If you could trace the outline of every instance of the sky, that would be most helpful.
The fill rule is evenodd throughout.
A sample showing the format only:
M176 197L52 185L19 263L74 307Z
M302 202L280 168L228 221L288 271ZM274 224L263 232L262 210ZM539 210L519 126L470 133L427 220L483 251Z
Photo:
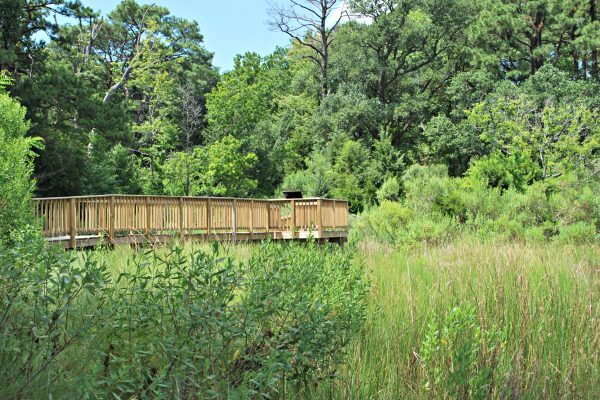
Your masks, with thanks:
M252 51L264 56L274 51L277 46L285 46L290 43L288 37L283 33L270 31L267 25L268 17L268 5L266 0L138 0L139 3L154 4L168 8L173 15L198 22L201 32L204 36L205 47L214 54L213 63L223 72L233 68L233 60L236 54L241 54ZM83 0L84 5L100 10L104 15L113 10L120 0Z

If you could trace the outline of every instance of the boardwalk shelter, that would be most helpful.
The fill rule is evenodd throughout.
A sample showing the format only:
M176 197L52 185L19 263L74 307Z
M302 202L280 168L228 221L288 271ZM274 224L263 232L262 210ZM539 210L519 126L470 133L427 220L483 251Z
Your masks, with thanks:
M177 237L187 240L230 241L260 240L270 238L277 240L306 239L312 237L320 241L334 241L342 243L347 241L348 225L348 203L344 200L318 198L288 199L253 199L229 198L115 195L37 198L31 200L35 213L42 221L44 238L48 241L58 243L67 248L75 248L95 246L101 243L120 244L165 243Z

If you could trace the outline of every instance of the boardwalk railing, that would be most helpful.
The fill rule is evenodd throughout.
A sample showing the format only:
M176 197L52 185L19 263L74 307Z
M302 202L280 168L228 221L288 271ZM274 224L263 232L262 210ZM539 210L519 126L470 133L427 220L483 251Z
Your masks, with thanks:
M348 201L319 198L295 199L256 199L201 197L146 196L126 195L102 195L94 196L35 198L32 202L36 216L42 220L44 235L48 240L62 242L65 247L71 248L96 245L102 241L110 243L140 243L144 241L162 242L174 237L214 240L250 240L271 237L275 239L316 238L346 238L348 222Z

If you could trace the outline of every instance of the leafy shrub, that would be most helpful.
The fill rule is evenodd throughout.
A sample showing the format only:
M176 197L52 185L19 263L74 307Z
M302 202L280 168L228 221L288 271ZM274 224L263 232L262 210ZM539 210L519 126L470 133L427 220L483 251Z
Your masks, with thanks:
M598 240L598 235L596 232L596 228L593 224L580 221L570 225L561 226L559 229L559 233L556 239L558 242L576 244L591 244Z
M570 174L552 181L538 181L524 187L520 190L514 187L503 189L489 186L485 180L471 176L463 178L451 178L447 176L445 166L411 166L403 178L406 196L397 203L383 202L380 207L374 207L361 214L352 228L351 239L356 240L367 237L386 243L408 245L420 242L430 244L442 243L456 239L466 234L473 235L480 239L499 239L537 242L559 236L559 241L575 243L595 243L600 237L600 197L596 194L600 186L596 177L588 175Z
M426 378L426 388L435 398L464 398L483 399L488 397L489 387L493 382L496 364L496 355L503 345L503 335L496 327L482 327L479 322L475 306L464 304L453 307L443 315L434 315L428 325L428 329L421 346L421 355Z
M491 187L495 187L505 189L513 188L521 191L526 185L530 184L540 177L539 167L529 158L520 154L513 154L510 156L506 156L497 150L490 155L474 160L466 174L474 180L484 181Z
M33 171L33 156L32 147L41 145L37 139L24 137L30 125L25 120L25 110L5 92L0 84L0 241L6 241L14 229L32 222L29 201L35 184L30 179Z
M399 243L407 245L411 245L417 243L421 243L431 245L437 245L449 242L459 234L460 230L455 218L441 215L432 215L431 218L421 218L410 221L406 228L400 232Z
M321 153L315 152L312 157L306 160L307 170L297 171L285 176L282 186L282 190L301 190L305 196L316 197L324 197L328 196L332 188L332 184L331 164L325 155Z
M346 345L359 331L366 316L366 286L363 267L355 264L344 254L329 247L323 250L267 244L249 262L249 283L242 301L252 309L245 324L252 337L241 356L244 364L255 365L251 369L244 371L245 380L249 382L288 381L297 391L308 388L322 380L334 377L335 368L343 356Z
M453 182L448 176L447 167L443 165L422 166L418 165L412 165L406 172L403 177L403 183L405 190L405 202L408 206L416 211L423 213L428 213L432 211L435 202L439 197L448 195L453 186Z
M377 198L380 203L384 201L397 201L399 197L400 189L400 185L396 177L391 177L386 179L382 185L377 191Z
M383 201L379 207L374 207L360 214L352 225L351 234L352 241L356 241L368 237L391 244L397 244L402 230L407 228L406 226L413 216L413 211L397 202Z
M0 398L34 398L51 397L53 393L63 397L73 397L58 394L69 386L79 384L79 371L69 371L69 359L77 360L79 348L83 342L93 341L94 332L110 313L106 308L108 274L105 266L90 258L79 264L74 263L71 255L57 248L48 248L36 232L30 229L23 229L14 233L10 248L0 246ZM45 389L43 381L55 387Z
M164 251L148 251L135 255L114 281L105 264L98 261L97 253L88 253L81 262L74 262L67 253L47 249L40 240L34 247L23 240L22 245L0 253L0 316L0 398L39 398L44 397L67 398L86 396L93 398L269 398L285 396L286 389L300 393L324 380L333 379L346 347L361 328L366 314L367 285L362 264L354 262L350 253L336 249L266 243L246 261L236 262L220 254L216 246L212 252L186 251L176 246Z

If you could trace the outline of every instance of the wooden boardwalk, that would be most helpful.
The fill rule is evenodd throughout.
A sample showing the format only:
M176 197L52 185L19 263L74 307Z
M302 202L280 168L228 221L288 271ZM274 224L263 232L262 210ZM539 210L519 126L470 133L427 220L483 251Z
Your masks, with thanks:
M296 199L256 199L232 198L114 195L37 198L32 200L35 213L43 222L43 233L46 240L60 244L66 248L78 248L95 246L101 243L120 244L165 243L174 239L213 241L214 240L235 242L270 238L278 240L307 239L311 237L321 241L326 240L343 243L348 239L348 203L344 200L318 198Z

